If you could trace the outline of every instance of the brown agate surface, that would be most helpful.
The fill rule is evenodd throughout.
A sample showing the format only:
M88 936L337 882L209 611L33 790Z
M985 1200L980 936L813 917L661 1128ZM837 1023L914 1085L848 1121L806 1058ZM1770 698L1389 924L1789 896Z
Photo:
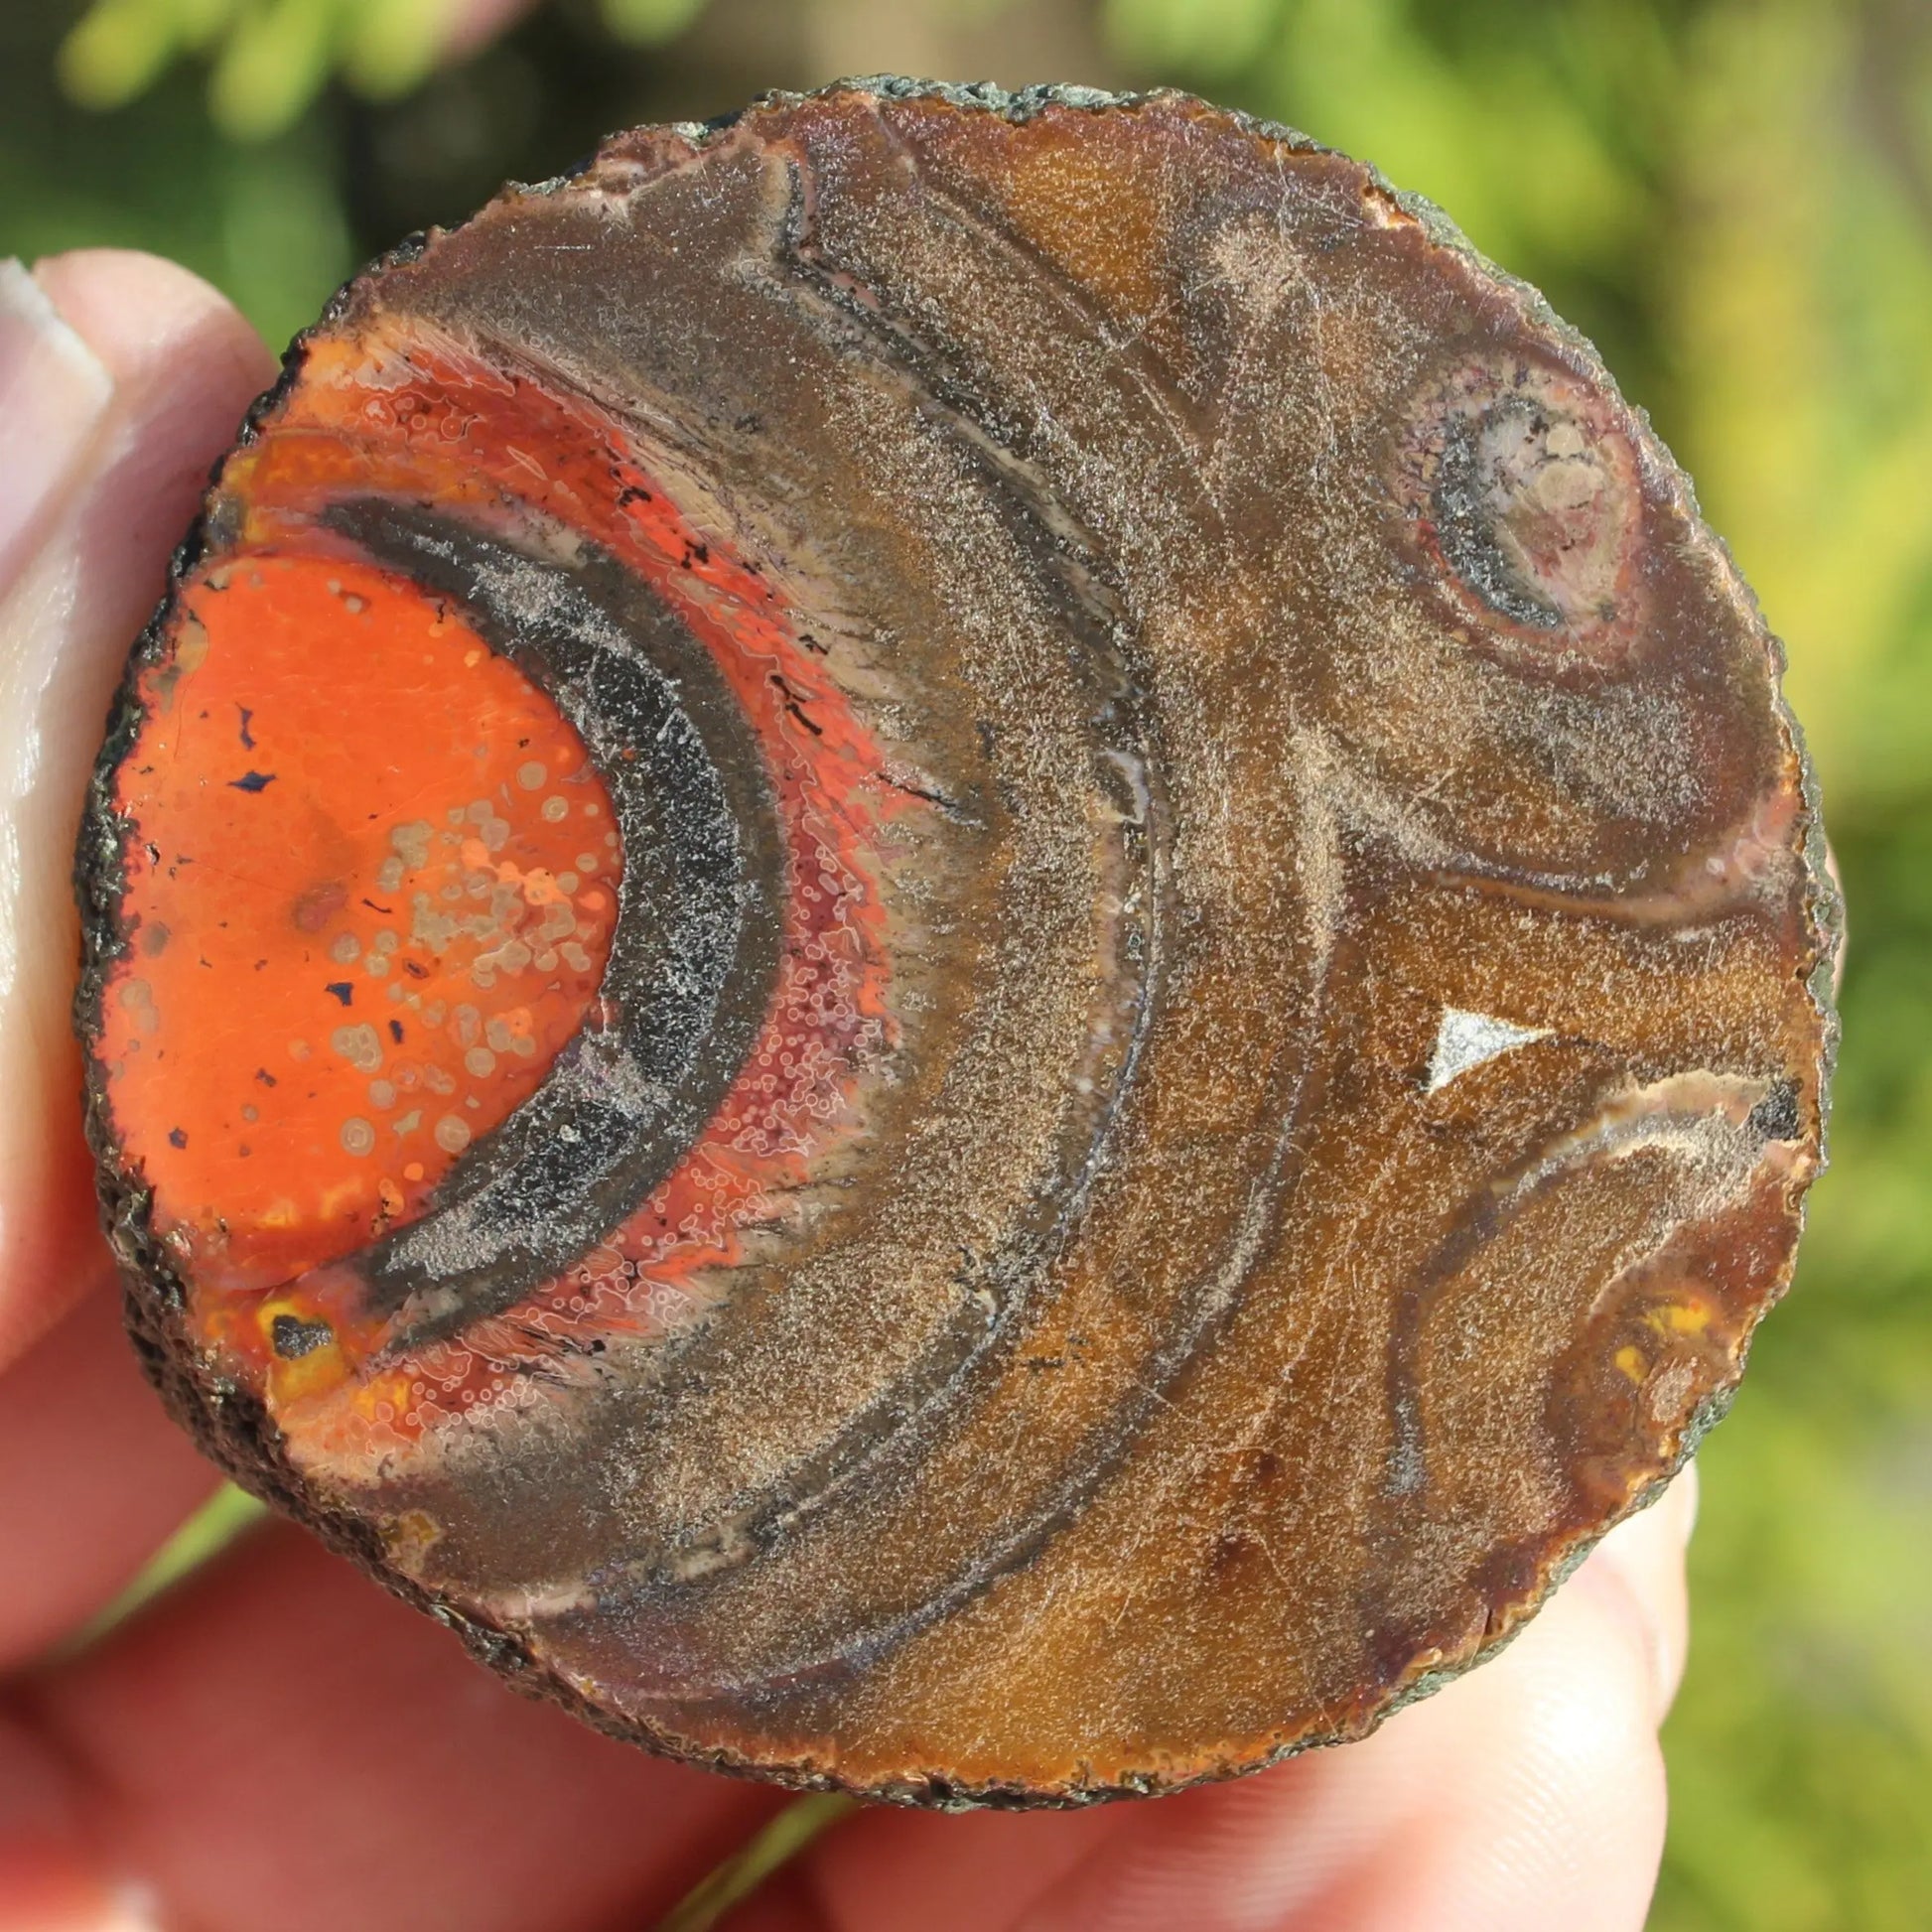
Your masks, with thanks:
M1784 1286L1820 1142L1833 913L1816 814L1765 625L1676 469L1581 340L1359 164L1173 93L1130 101L866 83L611 141L588 168L395 252L339 297L225 465L121 697L81 841L92 1122L136 1338L167 1396L217 1458L459 1630L484 1660L614 1731L720 1766L920 1801L1059 1802L1168 1788L1358 1733L1506 1637L1593 1538L1663 1482L1729 1397L1755 1320Z

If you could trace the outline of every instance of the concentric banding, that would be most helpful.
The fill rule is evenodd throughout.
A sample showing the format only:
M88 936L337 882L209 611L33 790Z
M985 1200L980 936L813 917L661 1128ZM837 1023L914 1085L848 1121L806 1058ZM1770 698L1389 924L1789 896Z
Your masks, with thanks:
M1585 1545L1667 1474L1727 1395L1755 1317L1783 1284L1819 1138L1830 897L1769 638L1667 460L1580 343L1357 166L1174 95L1134 103L855 86L760 107L725 129L622 136L574 181L517 194L350 285L217 481L201 555L139 654L82 845L99 916L82 1010L107 1185L173 1398L245 1477L282 1493L532 1684L643 1741L765 1774L934 1801L1059 1802L1175 1785L1357 1731L1505 1635ZM161 776L229 728L198 700L274 668L276 731L373 663L356 705L420 723L370 726L369 820L325 789L349 781L318 749L310 835L266 768L225 807L267 802L293 849L237 907L281 948L234 1003L236 1091L194 1028L196 976L154 931L221 928L207 793ZM246 1081L312 1034L337 1057L315 1092L334 1150L312 1180ZM295 1180L250 1192L213 1157L245 1095ZM391 877L424 900L407 930L382 890ZM607 857L562 836L606 813Z
M1505 639L1514 633L1552 656L1571 653L1595 662L1631 648L1644 634L1645 600L1640 552L1643 512L1638 456L1618 405L1556 360L1515 346L1464 361L1407 401L1397 486L1414 524L1415 540L1435 568L1443 591Z
M354 1261L370 1309L385 1314L409 1306L390 1349L509 1308L577 1260L633 1212L696 1142L740 1072L768 1011L783 924L784 857L759 745L711 657L676 616L607 558L580 555L568 566L543 562L481 534L392 503L347 501L323 519L376 562L400 570L423 589L458 601L483 637L554 693L611 791L625 860L598 1020L561 1054L541 1087L458 1165L429 1215L383 1236Z

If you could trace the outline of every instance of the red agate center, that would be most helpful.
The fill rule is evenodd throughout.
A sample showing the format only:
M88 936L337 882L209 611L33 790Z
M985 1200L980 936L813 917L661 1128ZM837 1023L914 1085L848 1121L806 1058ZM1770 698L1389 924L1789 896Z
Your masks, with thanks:
M123 953L108 981L100 1046L117 1143L152 1190L151 1223L188 1288L191 1323L210 1355L253 1384L317 1461L409 1446L441 1419L491 1401L526 1401L531 1358L596 1350L598 1335L673 1327L707 1304L707 1271L736 1257L741 1231L847 1129L843 1105L861 1059L884 1038L886 964L872 880L879 824L906 802L876 782L881 760L759 572L694 527L627 451L621 429L583 399L542 389L446 341L385 335L378 324L361 344L316 344L302 383L225 473L209 525L227 537L185 583L160 651L140 674L143 726L116 778L124 838ZM659 594L709 652L756 737L782 830L786 882L782 939L762 1028L724 1099L662 1183L563 1270L531 1279L517 1306L416 1340L336 1266L434 1209L471 1151L522 1107L600 1007L625 861L609 787L560 705L487 643L459 602L361 555L326 519L347 497L431 506L544 543L588 536Z

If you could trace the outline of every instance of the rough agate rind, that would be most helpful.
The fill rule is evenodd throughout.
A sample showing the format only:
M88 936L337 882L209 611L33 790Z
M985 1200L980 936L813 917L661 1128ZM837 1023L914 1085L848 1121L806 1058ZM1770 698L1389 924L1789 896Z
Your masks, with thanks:
M222 1464L455 1629L484 1662L612 1732L724 1769L910 1802L1050 1805L1172 1789L1356 1735L1502 1642L1600 1534L1666 1481L1730 1396L1756 1319L1784 1288L1822 1137L1837 908L1774 640L1670 460L1584 344L1427 207L1345 158L1190 99L861 82L766 101L718 126L646 129L373 265L303 339L218 477L117 704L79 844L91 1130L136 1343L172 1407Z

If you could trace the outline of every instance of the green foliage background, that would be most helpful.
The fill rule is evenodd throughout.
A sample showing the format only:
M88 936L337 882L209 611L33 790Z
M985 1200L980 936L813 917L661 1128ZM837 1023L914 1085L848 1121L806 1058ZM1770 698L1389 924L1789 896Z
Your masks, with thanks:
M1853 926L1832 1173L1820 1187L1796 1294L1765 1329L1747 1389L1703 1455L1706 1507L1693 1559L1698 1620L1690 1675L1667 1734L1675 1807L1657 1932L1915 1932L1932 1922L1932 9L1915 0L592 0L546 6L479 57L435 65L448 0L103 0L86 15L60 0L10 0L0 14L0 254L118 242L174 254L227 290L274 341L293 333L356 261L427 221L458 219L505 177L552 174L613 126L721 112L760 89L885 69L972 77L1178 83L1294 123L1440 201L1487 253L1537 284L1587 333L1687 466L1791 652L1789 687L1820 764Z

